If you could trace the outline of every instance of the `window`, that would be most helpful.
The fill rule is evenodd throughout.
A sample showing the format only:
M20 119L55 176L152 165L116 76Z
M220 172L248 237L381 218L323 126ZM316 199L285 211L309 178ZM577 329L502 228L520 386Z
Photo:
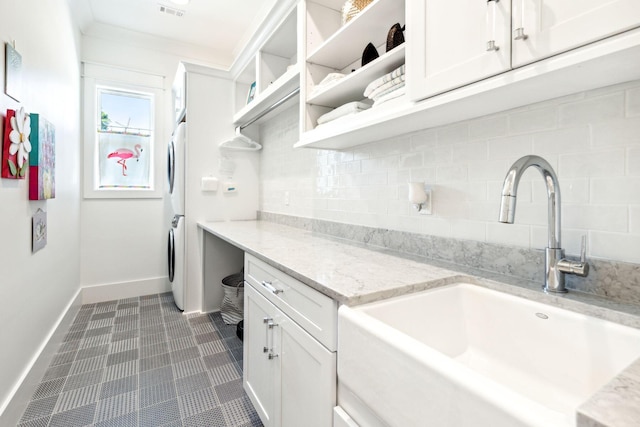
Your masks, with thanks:
M139 198L162 197L161 167L163 150L158 145L161 141L161 123L162 78L130 71L116 70L91 64L84 64L85 133L84 149L84 196L90 198Z
M98 145L97 160L98 189L141 189L146 190L153 189L153 165L150 160L153 154L153 105L154 99L152 94L124 91L98 86L96 90L99 108L96 129L97 135L96 140Z

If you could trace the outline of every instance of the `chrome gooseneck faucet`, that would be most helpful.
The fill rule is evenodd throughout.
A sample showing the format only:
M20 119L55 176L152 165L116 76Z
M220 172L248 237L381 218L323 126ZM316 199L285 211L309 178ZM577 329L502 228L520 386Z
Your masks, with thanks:
M546 185L548 204L548 241L545 259L545 283L543 288L545 292L566 293L564 274L573 274L584 277L588 275L589 265L585 260L586 246L584 236L582 242L581 261L572 261L564 259L564 252L561 246L561 212L560 207L561 203L560 190L557 177L551 165L543 158L533 155L527 155L517 160L508 171L503 186L499 218L500 222L512 224L514 222L517 192L518 185L521 177L525 170L532 166L541 172Z

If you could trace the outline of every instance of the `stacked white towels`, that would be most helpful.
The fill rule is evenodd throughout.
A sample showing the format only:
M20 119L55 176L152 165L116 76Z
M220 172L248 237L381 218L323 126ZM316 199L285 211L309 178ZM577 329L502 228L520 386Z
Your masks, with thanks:
M401 96L406 93L405 82L405 66L404 64L394 70L371 82L366 88L364 92L364 96L374 101L374 106L378 105L387 101Z
M355 101L357 102L350 102L343 105L319 117L317 121L318 125L332 121L342 117L358 113L367 109L371 107L368 103Z

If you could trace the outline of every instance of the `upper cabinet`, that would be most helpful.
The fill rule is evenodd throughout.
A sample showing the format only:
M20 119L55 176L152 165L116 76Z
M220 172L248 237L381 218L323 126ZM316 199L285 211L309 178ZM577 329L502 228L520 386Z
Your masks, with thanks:
M513 39L512 65L517 67L635 28L640 26L640 2L636 0L585 0L577 1L555 0L513 0L513 13L512 17Z
M480 2L472 0L457 0L453 8L451 3L436 0L409 1L407 8L409 40L408 49L409 64L407 82L410 98L417 101L453 89L535 62L640 26L640 3L636 0L588 0L577 2L562 0L492 0Z
M242 127L253 122L269 111L270 107L298 89L300 85L300 68L298 54L298 38L300 31L298 24L298 9L294 1L278 2L280 9L274 12L276 16L271 18L276 23L271 27L267 26L262 33L253 38L254 48L249 47L250 53L240 71L235 74L235 112L233 120L236 127ZM288 102L295 103L296 97L287 97Z
M484 1L470 0L459 0L454 4L437 0L425 0L423 1L408 1L407 6L407 15L411 17L407 30L408 42L407 53L411 67L408 71L407 87L413 99L421 99L507 71L510 67L510 42L511 1L499 0Z

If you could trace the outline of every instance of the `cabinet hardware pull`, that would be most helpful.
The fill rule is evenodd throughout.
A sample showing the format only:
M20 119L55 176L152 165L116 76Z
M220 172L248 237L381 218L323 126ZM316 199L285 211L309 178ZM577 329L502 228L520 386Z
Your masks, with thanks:
M520 5L521 10L520 17L520 25L516 28L514 30L514 40L525 40L529 37L525 33L524 29L525 21L525 0L521 0Z
M269 332L271 320L273 320L268 317L264 317L263 320L264 325L265 323L265 344L263 347L263 353L268 353L269 351L269 346L268 348L269 342Z
M486 51L499 51L499 45L498 47L495 40L496 30L496 24L497 4L500 0L487 0L486 27L487 35L489 39L486 43Z
M266 322L267 324L267 331L271 329L271 339L269 342L269 337L267 334L267 347L265 347L264 352L269 354L268 355L268 359L271 360L275 357L277 357L278 356L273 353L274 349L274 333L273 328L279 325L274 323L272 318L271 318Z
M262 281L261 283L263 287L264 287L271 292L276 295L280 294L280 293L284 292L284 290L275 288L272 284L272 282L266 281Z

